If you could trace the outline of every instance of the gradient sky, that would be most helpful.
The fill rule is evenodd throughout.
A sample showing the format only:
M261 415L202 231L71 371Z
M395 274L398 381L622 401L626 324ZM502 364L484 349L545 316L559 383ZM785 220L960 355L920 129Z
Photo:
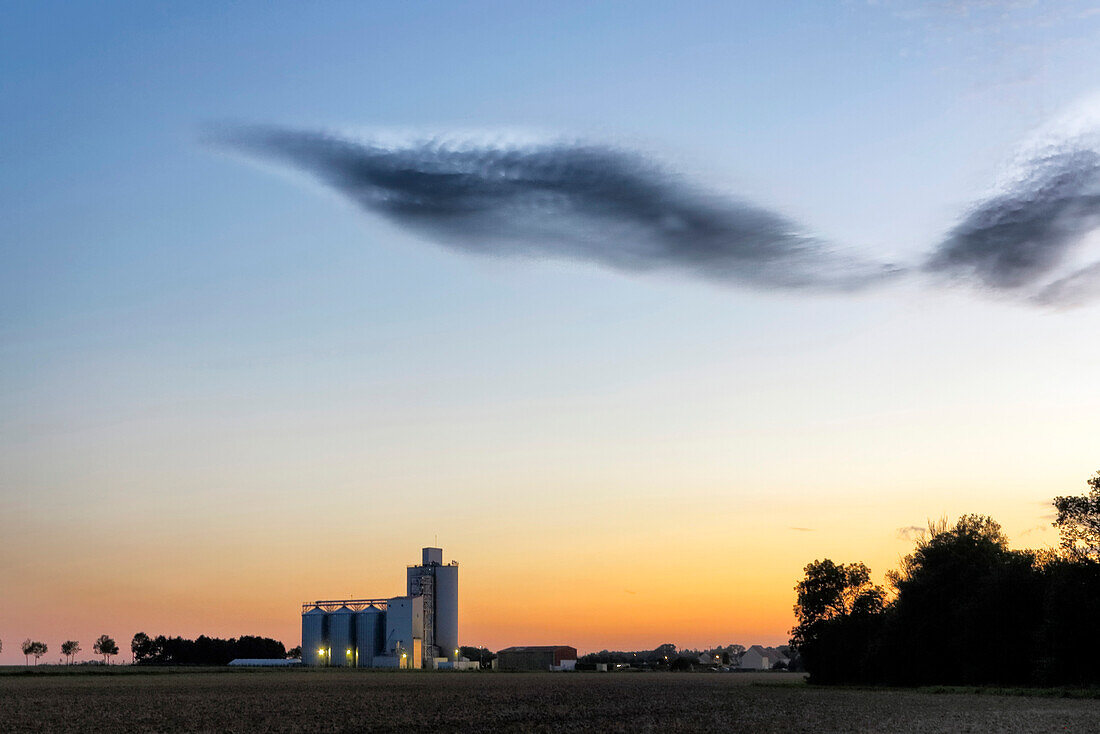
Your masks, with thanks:
M995 516L1018 548L1053 544L1050 498L1078 492L1100 463L1100 308L1043 309L973 290L902 286L848 296L744 290L668 274L623 274L580 262L468 256L357 210L332 192L201 143L203 125L228 121L329 129L484 135L550 134L601 140L645 151L711 185L783 212L826 237L888 260L926 253L1011 166L1018 146L1054 119L1089 109L1100 78L1100 16L1090 3L825 1L786 3L6 3L0 11L0 663L20 662L23 637L59 643L109 633L127 648L132 634L263 634L297 645L301 600L399 594L422 545L438 544L461 563L461 638L470 645L569 643L586 650L785 642L800 569L815 558L868 562L879 579L911 546L906 528L971 511Z

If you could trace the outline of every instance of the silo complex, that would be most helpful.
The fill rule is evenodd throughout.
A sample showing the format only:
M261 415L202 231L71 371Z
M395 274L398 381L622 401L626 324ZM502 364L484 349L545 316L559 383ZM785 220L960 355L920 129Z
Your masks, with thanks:
M389 667L406 668L435 667L438 660L457 660L458 639L457 580L458 564L454 561L444 566L441 548L423 548L422 564L407 568L407 596L379 599L321 600L302 604L302 660L305 665L344 667Z

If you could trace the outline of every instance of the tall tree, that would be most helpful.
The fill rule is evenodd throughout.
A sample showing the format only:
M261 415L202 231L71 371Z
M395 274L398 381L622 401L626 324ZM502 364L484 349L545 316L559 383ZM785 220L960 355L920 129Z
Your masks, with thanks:
M859 682L868 676L867 670L872 661L870 642L882 621L885 593L881 587L872 583L869 569L862 563L840 564L826 559L808 564L805 568L805 578L796 586L797 598L794 609L798 623L792 632L790 643L805 661L813 682Z
M868 567L864 563L837 564L828 558L808 564L804 569L805 577L796 587L797 601L794 609L798 623L793 631L792 644L796 646L812 634L815 626L822 622L855 614L866 614L881 611L885 600L885 594L882 588L872 583Z
M109 658L118 654L119 649L115 641L105 633L97 639L93 647L93 651L97 654L102 655L105 663L109 663Z
M74 657L81 651L78 641L73 640L69 640L62 643L61 650L68 660L71 665Z
M902 559L899 570L888 575L897 592L891 616L892 683L909 685L933 682L955 684L988 683L1014 684L1026 682L1032 673L1015 648L1003 642L1023 636L1027 641L1037 628L1042 608L1042 591L1033 553L1011 550L1001 526L990 517L974 514L961 516L953 525L945 521L933 522L912 553ZM946 667L939 656L928 652L935 649L967 651Z
M1100 561L1100 470L1095 475L1087 480L1088 493L1080 496L1058 496L1052 502L1057 510L1057 517L1053 524L1060 531L1062 548L1068 556Z
M21 649L25 657L25 664L29 666L29 658L35 648L35 642L28 638L22 642Z
M155 653L155 645L153 640L144 632L139 632L134 635L131 644L132 658L132 662L137 663L151 659Z

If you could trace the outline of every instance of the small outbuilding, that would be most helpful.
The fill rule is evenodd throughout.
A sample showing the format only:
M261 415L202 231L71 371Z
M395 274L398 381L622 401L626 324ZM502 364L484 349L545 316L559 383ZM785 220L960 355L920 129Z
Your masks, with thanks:
M228 663L229 666L247 667L293 667L302 665L301 659L257 659L239 658L233 660Z
M494 662L494 667L499 670L508 671L546 671L554 668L563 669L571 668L570 661L575 665L578 655L575 647L563 645L551 645L547 646L514 646L499 651Z

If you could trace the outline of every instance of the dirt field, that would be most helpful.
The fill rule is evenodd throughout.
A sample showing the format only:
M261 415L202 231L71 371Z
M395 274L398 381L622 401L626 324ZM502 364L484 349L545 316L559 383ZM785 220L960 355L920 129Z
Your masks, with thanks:
M538 674L251 670L162 671L152 672L118 669L124 673L0 675L0 731L192 732L299 731L612 731L891 732L1100 732L1100 700L1042 697L930 693L900 690L837 690L808 687L794 674L619 673Z

